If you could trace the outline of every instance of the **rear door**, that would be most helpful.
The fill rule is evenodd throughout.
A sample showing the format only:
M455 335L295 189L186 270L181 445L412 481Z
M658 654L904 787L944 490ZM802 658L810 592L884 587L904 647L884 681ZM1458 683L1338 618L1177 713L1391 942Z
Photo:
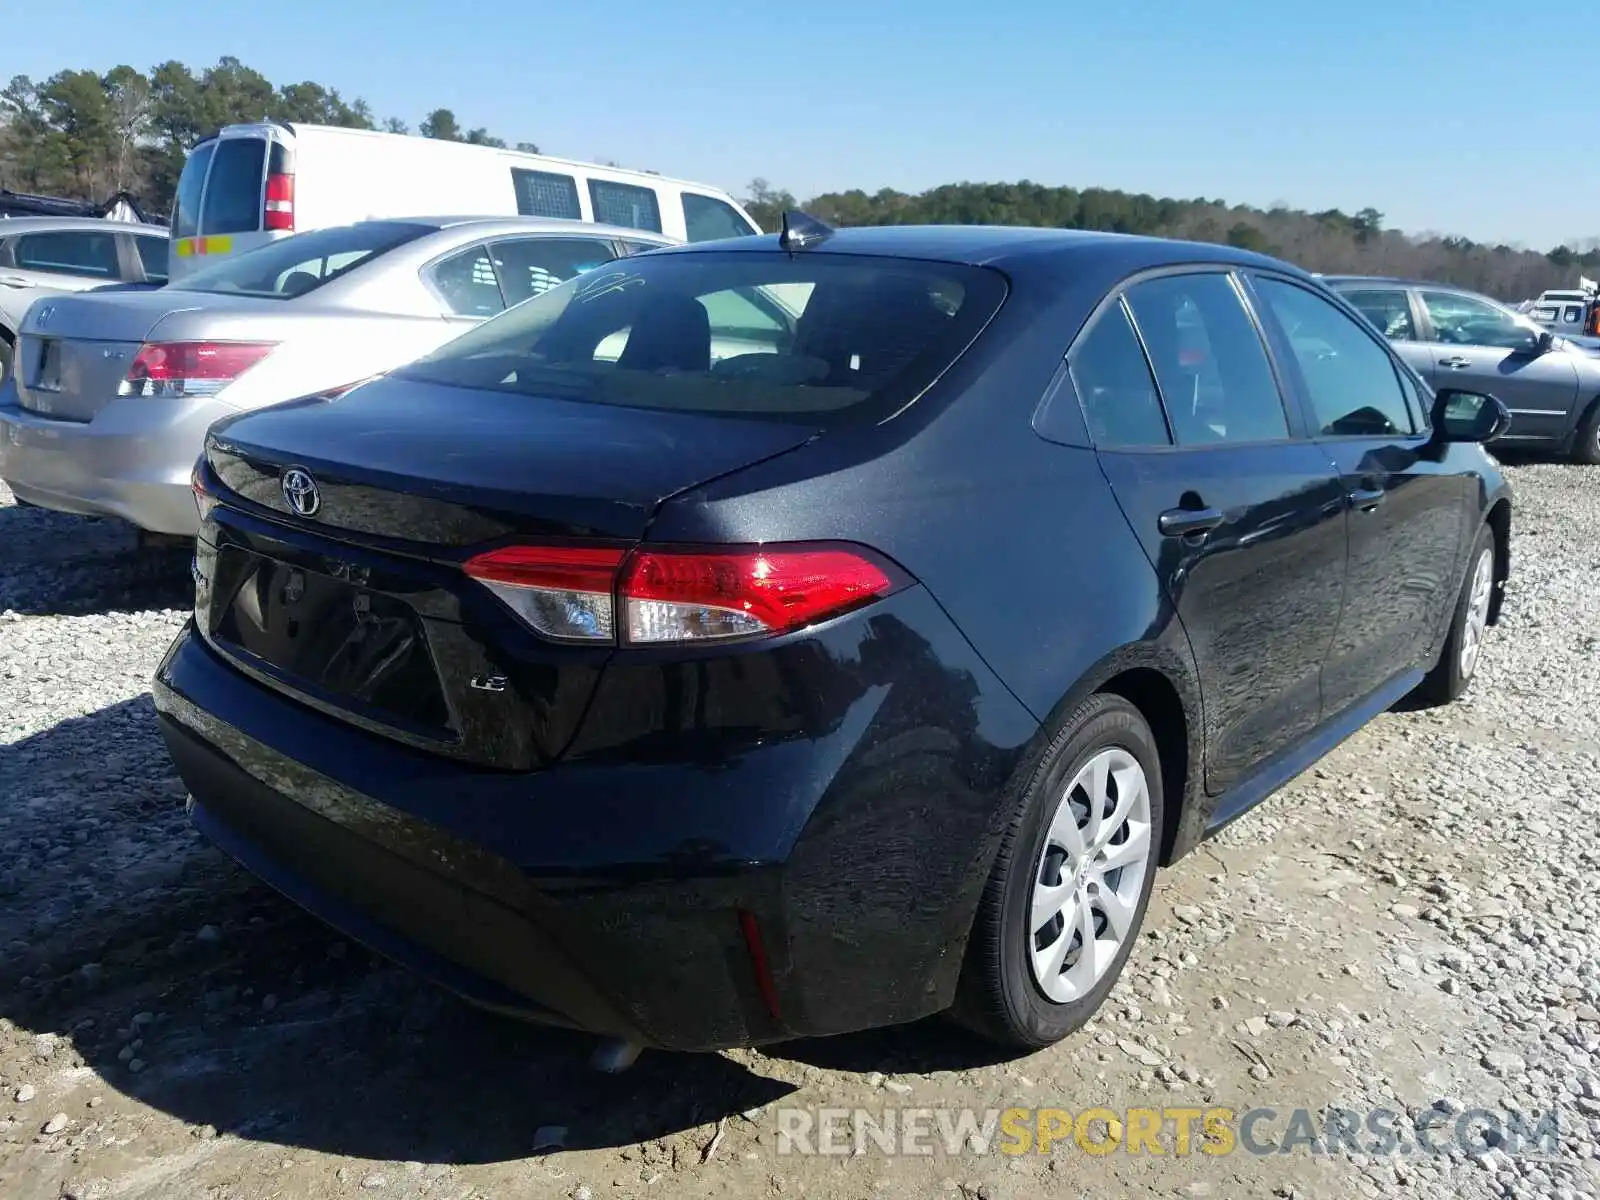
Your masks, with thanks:
M1507 439L1552 439L1564 437L1577 418L1578 374L1572 359L1562 352L1536 353L1535 343L1540 330L1536 323L1474 296L1442 289L1419 290L1429 369L1425 377L1434 389L1456 388L1493 394L1505 403L1513 416Z
M1199 670L1206 725L1206 786L1215 795L1313 729L1321 717L1320 671L1338 617L1345 577L1346 536L1343 491L1327 457L1303 437L1296 410L1286 407L1257 326L1234 276L1220 271L1156 275L1133 283L1077 343L1069 364L1105 474L1187 632Z
M1341 295L1386 337L1394 351L1424 379L1428 378L1434 366L1434 348L1422 340L1421 331L1425 326L1415 295L1411 290L1402 286L1348 286L1339 289Z
M267 167L272 143L266 132L233 133L225 131L216 141L193 151L180 180L173 230L176 278L215 257L240 254L272 238L263 229Z
M1383 341L1325 297L1294 281L1256 274L1250 281L1279 358L1302 401L1315 445L1335 463L1350 505L1348 578L1343 608L1323 673L1323 701L1329 715L1346 709L1409 668L1431 665L1424 661L1453 606L1465 539L1470 535L1477 481L1462 469L1456 452L1431 453L1423 389L1395 362Z

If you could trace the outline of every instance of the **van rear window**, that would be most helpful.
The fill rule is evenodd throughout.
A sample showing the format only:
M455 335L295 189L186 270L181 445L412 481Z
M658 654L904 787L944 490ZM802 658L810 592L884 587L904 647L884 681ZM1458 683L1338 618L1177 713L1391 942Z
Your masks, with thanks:
M602 404L811 421L866 404L890 408L910 401L950 366L985 326L1007 294L1003 276L985 268L957 264L819 254L793 256L780 253L666 253L624 258L579 276L491 320L398 372L400 376L458 387L515 392Z
M188 156L177 186L170 234L175 238L188 238L197 235L201 200L206 177L217 143L213 141L196 146Z
M257 231L262 224L264 175L267 141L259 136L219 139L204 194L200 231L203 235L227 234Z

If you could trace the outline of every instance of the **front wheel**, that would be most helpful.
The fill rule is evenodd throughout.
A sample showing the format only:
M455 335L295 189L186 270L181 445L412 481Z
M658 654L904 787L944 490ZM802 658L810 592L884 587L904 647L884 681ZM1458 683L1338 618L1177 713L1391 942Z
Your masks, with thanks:
M1588 465L1600 465L1600 400L1596 400L1579 423L1571 450L1571 458L1578 463Z
M1495 534L1485 525L1475 540L1466 576L1459 594L1451 624L1438 661L1418 688L1418 694L1426 702L1437 705L1453 702L1467 690L1475 673L1486 636L1494 586Z
M1101 694L1088 699L1063 721L1030 781L1002 843L975 918L953 1016L980 1034L1007 1046L1031 1051L1054 1043L1084 1024L1105 1000L1133 948L1151 892L1161 842L1163 799L1158 753L1151 730L1138 710L1122 697Z

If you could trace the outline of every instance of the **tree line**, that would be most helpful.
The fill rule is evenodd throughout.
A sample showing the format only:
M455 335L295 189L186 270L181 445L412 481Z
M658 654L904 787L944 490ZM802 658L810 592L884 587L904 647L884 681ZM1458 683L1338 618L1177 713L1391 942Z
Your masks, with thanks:
M295 121L410 133L406 120L395 116L379 119L364 98L347 99L336 89L311 81L277 85L233 56L197 72L175 59L156 65L147 73L122 64L103 74L90 70L63 70L42 81L16 75L0 93L0 186L13 191L98 201L120 191L132 194L149 211L167 213L189 148L226 124L270 120ZM504 148L508 143L482 127L466 128L449 108L429 111L418 123L418 135ZM521 140L514 148L537 153L536 144Z
M1545 288L1576 285L1579 275L1600 276L1600 235L1544 252L1432 233L1411 234L1387 228L1377 209L1302 211L1279 204L1265 209L1207 198L1172 199L1099 188L1052 187L1034 183L950 183L915 195L892 190L830 192L804 201L759 179L752 181L745 204L763 228L776 229L783 210L799 208L837 225L941 223L1025 224L1164 236L1223 243L1273 254L1320 272L1400 275L1458 284L1513 301L1535 296ZM379 119L367 102L312 81L276 85L234 57L196 72L177 60L161 63L145 73L124 64L105 72L66 69L40 82L18 75L0 93L0 188L99 201L121 190L133 194L147 211L167 213L188 148L228 123L277 119L410 133L406 120L393 116ZM466 127L449 108L437 108L416 124L419 136L499 147L509 144L482 127ZM533 142L517 141L515 149L538 152Z

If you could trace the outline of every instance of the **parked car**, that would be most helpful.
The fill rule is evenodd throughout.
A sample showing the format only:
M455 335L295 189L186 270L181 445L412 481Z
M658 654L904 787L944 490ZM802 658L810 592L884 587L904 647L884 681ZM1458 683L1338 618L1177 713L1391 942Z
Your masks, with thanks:
M0 384L11 374L17 333L29 305L41 296L84 291L109 284L165 282L169 234L165 228L85 217L13 217L0 222Z
M670 244L665 237L612 227L532 218L415 218L335 227L302 234L215 264L165 288L147 293L63 297L31 308L19 340L22 357L13 398L0 397L0 476L23 501L67 512L121 517L154 534L193 536L199 522L188 483L208 425L216 419L318 390L337 389L420 356L480 321L583 271L637 250Z
M1580 343L1553 334L1533 319L1483 296L1448 285L1388 278L1340 276L1325 279L1390 339L1398 353L1434 387L1490 392L1506 403L1512 417L1505 441L1553 449L1581 463L1600 464L1600 357Z
M300 123L264 122L229 126L191 149L178 184L172 224L174 245L173 279L179 279L217 256L235 255L294 233L377 218L407 218L421 211L531 216L608 223L692 242L760 232L758 226L728 193L710 185L666 178L655 173L578 162L514 150L380 132Z
M1408 693L1447 702L1469 686L1508 574L1509 489L1482 446L1507 420L1493 397L1427 387L1354 310L1297 268L1237 249L1059 230L909 227L831 231L796 216L784 235L657 251L580 276L337 401L313 397L217 423L197 466L196 613L158 666L154 699L197 826L247 867L348 935L484 1005L648 1045L697 1050L900 1023L948 1009L1001 1044L1034 1048L1065 1036L1100 1006L1136 942L1156 868L1186 853ZM763 297L780 288L799 312L775 321ZM719 334L748 348L717 358Z

